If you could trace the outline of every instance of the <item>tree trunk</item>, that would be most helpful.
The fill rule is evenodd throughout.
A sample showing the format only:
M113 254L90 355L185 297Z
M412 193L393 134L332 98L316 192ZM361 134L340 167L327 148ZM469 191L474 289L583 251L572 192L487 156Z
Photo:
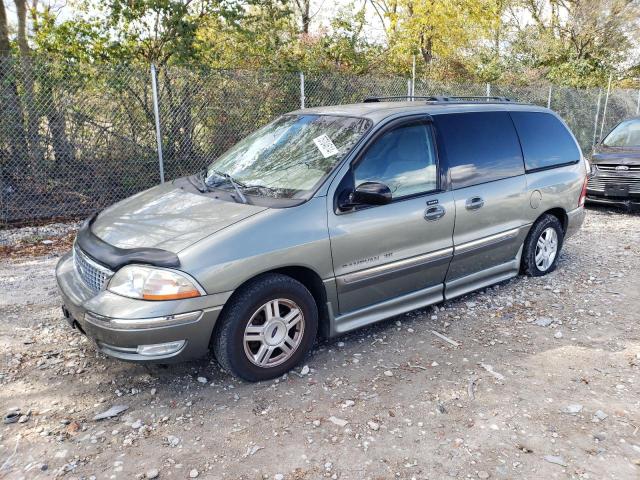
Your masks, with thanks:
M28 162L28 148L23 125L24 119L17 88L15 74L14 61L10 56L10 47L6 12L3 0L0 0L0 167L2 171L2 195L7 191L12 191L17 189Z
M420 51L426 66L429 66L433 59L433 41L431 37L424 34L420 34Z
M310 12L310 6L311 0L295 0L295 6L300 16L300 34L309 34L310 19L311 21Z
M40 123L40 116L37 110L34 100L34 75L30 49L27 38L26 28L27 20L27 11L26 0L15 0L18 20L18 43L21 59L22 72L24 91L24 101L27 118L27 127L29 144L32 162L32 167L44 167L44 155L41 147L39 127Z
M60 80L55 78L55 74L51 72L45 72L41 80L42 97L47 99L49 103L45 115L51 136L51 142L55 159L55 167L52 176L57 177L70 175L68 171L64 171L64 168L68 168L75 163L75 153L73 145L66 137L66 123L63 111L56 103L57 97L56 90L57 84Z

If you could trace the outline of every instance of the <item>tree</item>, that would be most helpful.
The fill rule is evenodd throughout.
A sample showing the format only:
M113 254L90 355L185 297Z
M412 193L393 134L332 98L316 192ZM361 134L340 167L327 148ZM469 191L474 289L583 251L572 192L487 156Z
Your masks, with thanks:
M415 54L420 56L424 67L428 69L436 58L442 59L455 58L475 43L486 39L491 29L499 20L498 4L493 0L373 0L376 9L386 20L390 57L400 59L406 70L410 64L410 57Z
M510 47L511 54L519 59L521 64L541 71L547 79L556 83L579 87L603 85L611 72L626 69L625 63L638 40L637 20L640 13L640 3L636 0L525 0L521 8L515 10L514 16L523 16L520 12L525 11L532 21L523 24L514 20L515 34Z

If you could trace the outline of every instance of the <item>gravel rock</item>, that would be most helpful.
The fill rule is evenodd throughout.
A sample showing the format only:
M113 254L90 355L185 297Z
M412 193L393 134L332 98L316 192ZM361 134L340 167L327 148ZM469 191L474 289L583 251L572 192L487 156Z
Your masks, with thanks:
M546 317L539 317L534 323L535 325L543 327L547 327L549 326L553 323L553 319Z
M372 421L367 422L367 424L370 429L374 431L378 431L380 427L380 424L376 422Z
M597 410L594 414L592 418L592 422L596 423L605 420L608 416L608 414L607 414L601 410Z
M146 472L145 477L148 479L155 479L159 477L159 471L156 469L151 469Z
M125 405L116 405L101 413L94 416L93 419L95 421L111 418L119 415L128 409L129 407Z
M334 416L330 416L328 419L330 422L340 427L344 427L349 423L348 421Z
M548 456L544 456L544 460L547 462L565 467L567 467L567 463L566 462L562 456L546 455Z
M563 412L569 414L573 415L577 414L581 412L583 408L583 405L579 404L570 404L563 408Z

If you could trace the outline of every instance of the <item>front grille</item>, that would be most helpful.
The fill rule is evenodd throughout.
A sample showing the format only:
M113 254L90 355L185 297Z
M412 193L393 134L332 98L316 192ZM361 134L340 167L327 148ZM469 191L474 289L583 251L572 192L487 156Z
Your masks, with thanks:
M599 170L606 171L611 171L632 172L640 172L640 165L636 166L636 165L597 165L597 169ZM625 166L628 168L625 170L617 170L617 166Z
M97 263L87 256L78 246L74 244L73 253L74 265L79 275L83 282L92 292L97 293L104 290L108 281L114 272L103 266Z
M588 183L588 190L595 192L605 192L607 186L622 187L628 187L629 194L640 194L640 166L632 165L627 166L629 170L616 170L617 165L612 164L610 165L596 165L596 175L591 178Z

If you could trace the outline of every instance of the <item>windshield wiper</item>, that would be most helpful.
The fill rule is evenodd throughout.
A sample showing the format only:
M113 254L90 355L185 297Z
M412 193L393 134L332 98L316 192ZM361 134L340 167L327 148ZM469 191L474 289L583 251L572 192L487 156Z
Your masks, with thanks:
M240 189L238 185L245 187L245 185L233 179L233 177L227 173L215 170L211 170L214 174L227 180L233 187L238 196L242 202L242 203L247 204L248 202L246 198ZM205 179L204 183L208 186L208 185Z

